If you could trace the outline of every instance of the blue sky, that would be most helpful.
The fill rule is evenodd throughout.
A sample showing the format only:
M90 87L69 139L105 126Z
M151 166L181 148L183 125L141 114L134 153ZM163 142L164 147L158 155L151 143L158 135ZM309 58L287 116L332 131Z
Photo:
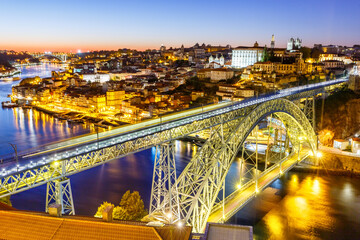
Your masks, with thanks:
M271 35L275 34L276 43L277 47L284 47L289 37L300 37L303 41L303 45L311 46L315 43L347 45L360 44L360 20L358 14L360 7L360 1L354 0L309 0L295 1L273 0L243 1L239 0L219 1L176 1L172 0L164 1L134 0L130 1L110 0L51 0L20 0L14 1L0 0L0 12L1 28L0 49L30 50L49 51L63 50L67 51L79 49L85 50L129 48L145 49L150 48L158 48L162 44L169 46L192 45L197 42L210 44L221 45L229 44L233 46L244 45L251 45L257 40L261 45L270 44Z

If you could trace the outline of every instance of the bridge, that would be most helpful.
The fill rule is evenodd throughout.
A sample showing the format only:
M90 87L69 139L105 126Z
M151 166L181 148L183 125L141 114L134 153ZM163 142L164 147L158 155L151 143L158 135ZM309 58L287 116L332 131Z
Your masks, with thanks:
M340 79L286 89L238 102L225 102L187 110L144 121L136 124L123 126L110 131L97 134L91 134L43 146L20 153L17 159L6 160L0 173L0 197L6 197L47 183L46 210L51 202L61 203L63 213L75 214L70 181L70 176L85 170L145 149L156 147L157 151L154 167L149 217L155 220L166 222L192 225L194 232L203 232L207 221L223 222L228 219L260 191L298 162L307 157L310 153L316 156L317 138L314 131L315 123L315 98L343 84L348 78ZM181 174L177 178L174 154L174 141L187 136L201 134L208 136L206 142L196 153ZM238 190L226 197L225 190L225 178L233 162L240 154L241 168ZM267 147L264 156L260 157L258 140L263 133L267 133L266 141L273 143ZM258 127L262 121L267 121L267 126L264 130Z
M63 53L55 53L49 52L46 52L42 53L34 53L30 55L34 58L41 58L47 56L55 58L63 62L66 62L67 60L67 54Z

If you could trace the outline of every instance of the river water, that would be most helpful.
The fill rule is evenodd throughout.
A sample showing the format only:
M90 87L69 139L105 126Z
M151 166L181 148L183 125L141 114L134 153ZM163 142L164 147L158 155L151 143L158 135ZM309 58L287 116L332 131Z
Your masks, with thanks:
M360 239L360 179L334 176L318 176L314 174L302 173L291 171L273 183L233 217L228 223L250 225L254 227L254 239ZM108 163L77 174L70 177L76 212L79 215L92 215L97 211L97 206L106 201L118 204L122 196L127 190L138 191L144 200L145 206L149 206L155 149L152 148ZM66 138L90 132L89 126L83 125L68 125L66 121L60 121L46 114L31 109L25 110L16 108L12 109L0 109L0 155L13 153L13 151L9 143L16 144L19 151ZM45 206L46 184L27 191L13 195L11 201L15 208L27 210L44 211ZM197 147L189 143L176 141L176 160L178 175L190 160ZM35 76L46 77L51 76L51 70L57 70L63 66L53 64L45 64L45 65L22 68L22 78ZM237 184L239 176L239 163L235 161L226 179L226 192L231 193ZM0 82L0 101L5 101L7 95L11 93L11 86L18 82Z

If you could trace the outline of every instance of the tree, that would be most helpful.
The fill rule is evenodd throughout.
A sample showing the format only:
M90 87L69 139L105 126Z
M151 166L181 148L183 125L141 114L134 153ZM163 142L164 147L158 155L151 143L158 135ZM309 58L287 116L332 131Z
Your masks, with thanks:
M301 47L301 49L299 50L303 55L303 59L307 59L311 57L311 49L307 47Z
M113 209L113 218L119 220L129 220L128 217L128 215L126 211L123 207L117 206Z
M200 81L198 77L195 76L195 77L190 78L186 80L186 86L193 87L194 90L199 91L203 90L205 86L205 84L201 81Z
M144 205L143 201L140 196L138 191L135 191L132 193L128 190L123 196L120 202L120 207L122 207L126 212L128 220L141 220L147 213L144 207Z
M109 206L110 206L114 207L113 211L113 217L114 219L123 220L131 220L140 221L143 217L147 215L147 211L145 210L143 201L140 196L139 192L135 191L132 193L128 190L122 197L121 202L120 200L120 205L115 207L113 203L104 202L99 206L97 211L95 215L93 216L100 218L102 218L102 214L105 209Z
M320 54L324 53L320 50L316 48L313 48L311 52L311 58L313 58L317 61L319 58Z
M114 204L106 202L103 202L98 208L98 209L95 215L93 216L95 217L102 218L102 214L105 209L109 206L115 207L114 206Z
M10 196L8 196L6 197L0 198L0 202L6 204L10 206L12 206L12 204L10 200Z
M270 60L269 59L270 57L266 46L265 45L263 52L262 58L262 62L266 62Z

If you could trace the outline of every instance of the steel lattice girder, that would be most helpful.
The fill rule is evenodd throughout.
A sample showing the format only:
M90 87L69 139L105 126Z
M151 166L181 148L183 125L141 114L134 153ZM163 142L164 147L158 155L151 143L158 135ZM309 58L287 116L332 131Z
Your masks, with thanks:
M181 138L190 134L214 127L220 124L229 122L245 116L258 105L255 104L250 106L242 108L238 108L238 106L229 106L217 112L206 112L202 114L189 117L184 120L184 125L173 127L171 123L166 123L159 127L153 127L158 129L156 133L151 135L146 135L140 131L133 134L139 138L134 140L126 141L127 136L124 136L120 142L112 146L89 152L74 157L61 159L56 162L49 163L31 168L20 172L13 173L1 177L0 182L0 197L4 197L35 187L39 186L53 180L71 175L105 163L112 160L123 157L129 154L141 151L163 143ZM315 90L311 90L289 96L289 98L294 99L300 98L304 95L313 95Z
M177 183L180 204L181 214L185 221L192 225L194 232L200 232L204 230L209 215L227 174L233 160L238 152L239 148L250 132L258 123L262 119L271 113L284 114L292 117L283 117L283 121L286 121L288 125L301 129L302 134L306 136L311 147L315 152L316 146L316 136L308 120L302 111L293 103L284 99L277 99L261 104L242 119L237 119L232 122L226 123L231 126L233 122L233 127L229 127L232 131L225 133L221 132L221 126L217 126L214 133L203 146L199 152L195 155L179 177ZM295 142L297 141L293 133L289 135L290 139Z
M47 213L49 207L51 203L56 203L61 205L62 211L61 209L62 214L68 213L74 215L75 215L75 211L71 188L70 179L66 178L64 179L58 179L47 183L46 205L45 210Z
M0 197L4 197L10 195L35 187L39 186L53 180L71 175L105 163L112 160L123 157L131 153L139 152L157 145L161 144L181 138L190 134L195 133L244 116L254 109L256 105L243 108L235 109L229 112L224 112L217 115L205 118L203 115L199 116L190 117L187 124L177 127L171 128L170 125L165 125L161 128L167 129L151 135L147 135L133 140L117 144L112 146L73 157L46 164L3 177L0 180Z
M155 157L153 177L152 184L151 195L149 212L154 218L163 222L170 223L176 222L180 219L180 215L179 200L178 196L172 196L172 187L175 183L177 178L176 176L175 153L175 149L174 142L170 142L156 146L156 150Z
M291 140L292 146L292 153L288 155L273 156L274 163L271 167L267 168L259 175L262 176L272 171L284 161L293 155L293 153L298 152L300 144L299 143L300 139L298 138L304 139L304 136L302 136L302 131L298 125L295 122L295 119L289 115L285 113L280 112L278 113L274 113L275 118L277 118L282 122L287 124L290 123L295 123L290 126L285 126L287 134ZM218 211L229 201L239 193L244 191L254 183L259 176L258 174L252 174L253 169L258 170L255 165L254 160L250 159L251 160L247 163L251 165L249 169L245 169L245 173L246 171L250 172L251 178L247 179L248 181L243 183L241 188L238 189L232 193L224 199L218 202L212 207L211 214L212 214ZM232 211L227 211L227 213L223 213L223 217L222 221L227 221L231 217L245 205L256 193L256 190L253 194L248 197L244 196L245 202L239 202L238 206L232 209ZM263 186L257 189L259 191L265 187ZM244 141L240 147L244 147L245 141ZM240 175L240 182L244 181L242 180ZM251 158L251 154L250 156L244 158ZM241 161L245 161L245 159L241 159ZM256 153L252 153L253 155Z

